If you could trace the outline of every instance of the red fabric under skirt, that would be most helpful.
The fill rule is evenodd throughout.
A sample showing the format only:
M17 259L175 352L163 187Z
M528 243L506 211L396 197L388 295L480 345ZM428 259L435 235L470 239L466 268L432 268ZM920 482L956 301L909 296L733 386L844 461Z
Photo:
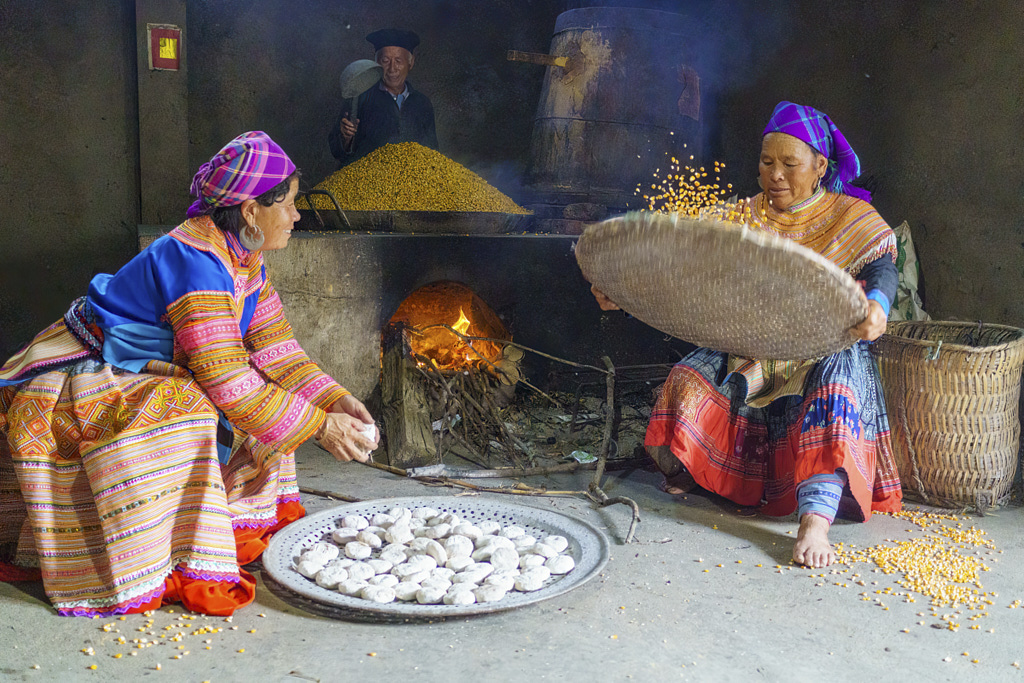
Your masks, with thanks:
M239 570L239 582L205 580L188 576L179 569L172 570L159 593L138 604L119 607L108 611L89 610L74 614L82 616L142 613L162 606L179 602L189 611L216 616L230 616L234 611L250 604L255 597L256 579L240 567L258 559L266 548L273 533L304 516L306 511L298 501L285 501L277 505L277 522L268 527L243 527L234 529ZM41 572L37 569L19 567L8 563L0 562L0 581L8 582L29 581L41 581Z
M675 457L684 465L698 485L743 506L759 506L766 515L788 515L796 510L796 484L814 475L845 470L849 481L840 504L840 515L860 522L869 518L872 511L896 512L902 508L902 494L890 443L888 421L874 363L866 347L860 344L820 361L808 376L804 395L779 398L763 409L745 405L746 382L735 373L724 378L727 355L699 348L673 368L652 413L644 445L651 447L668 446Z

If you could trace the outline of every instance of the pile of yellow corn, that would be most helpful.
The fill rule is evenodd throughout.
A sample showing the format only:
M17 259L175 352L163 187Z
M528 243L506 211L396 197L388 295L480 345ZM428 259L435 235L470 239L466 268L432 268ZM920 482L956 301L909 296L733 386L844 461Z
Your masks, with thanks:
M530 213L470 170L436 151L413 142L385 145L329 176L313 188L332 192L342 210L361 211L431 211L454 212L492 212L516 214ZM334 209L329 197L313 194L311 198L316 209ZM308 201L302 197L295 205L300 209L309 209Z

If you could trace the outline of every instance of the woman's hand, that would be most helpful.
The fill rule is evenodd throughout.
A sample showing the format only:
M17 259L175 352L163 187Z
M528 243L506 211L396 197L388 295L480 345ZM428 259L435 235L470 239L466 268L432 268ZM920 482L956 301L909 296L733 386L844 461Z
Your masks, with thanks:
M598 303L600 308L605 311L618 310L622 309L610 299L602 292L592 285L591 291Z
M854 327L850 328L850 332L859 339L867 341L873 341L880 337L886 330L887 317L881 305L876 300L868 299L868 306L869 310L867 316L864 320Z
M316 436L318 443L327 450L339 461L348 461L355 460L361 462L367 462L370 455L377 445L376 441L370 439L364 432L368 424L372 426L372 422L366 424L360 419L346 413L328 412L326 421L320 431Z
M338 400L328 409L327 420L316 437L320 445L341 461L355 460L361 462L367 462L370 454L378 445L379 437L375 426L373 427L374 439L369 439L364 430L374 425L374 420L364 405L349 393Z
M362 403L351 394L347 394L334 403L328 410L329 413L344 413L352 416L360 420L365 423L370 424L375 421L369 412Z

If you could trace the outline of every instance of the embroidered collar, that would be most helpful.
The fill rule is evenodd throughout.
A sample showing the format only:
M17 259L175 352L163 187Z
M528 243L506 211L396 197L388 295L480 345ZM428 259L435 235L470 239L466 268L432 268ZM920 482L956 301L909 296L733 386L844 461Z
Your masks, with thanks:
M221 231L225 237L227 249L231 251L241 264L248 266L255 252L250 251L243 246L237 236L233 232Z
M174 230L171 235L184 242L198 249L214 254L233 272L237 266L249 268L261 265L261 252L251 252L241 245L236 235L222 230L217 227L209 216L202 216L187 220Z
M797 204L791 206L784 212L793 213L797 213L815 205L825 196L826 192L824 188L819 186L816 192L812 194L809 198Z

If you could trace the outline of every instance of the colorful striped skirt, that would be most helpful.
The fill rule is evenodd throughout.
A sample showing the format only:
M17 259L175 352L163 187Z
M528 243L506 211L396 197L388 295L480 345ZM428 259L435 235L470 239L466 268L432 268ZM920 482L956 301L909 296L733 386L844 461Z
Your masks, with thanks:
M876 366L866 345L860 344L821 360L809 371L802 396L782 396L761 409L746 404L746 380L737 373L727 374L727 354L697 348L673 368L652 413L644 445L650 448L667 447L700 486L742 506L759 506L768 515L788 515L796 510L796 485L814 475L844 470L848 478L839 509L840 516L859 521L868 519L872 511L894 512L901 509L902 494L891 446L888 421Z
M127 373L95 359L86 359L66 367L41 373L18 385L0 387L0 561L0 577L18 578L16 567L37 567L50 601L64 615L120 614L159 607L161 602L182 601L188 609L224 615L253 600L255 581L239 566L258 558L272 531L301 516L293 455L280 453L236 431L231 459L222 466L217 455L218 412L194 379L182 368L162 363L167 374Z

